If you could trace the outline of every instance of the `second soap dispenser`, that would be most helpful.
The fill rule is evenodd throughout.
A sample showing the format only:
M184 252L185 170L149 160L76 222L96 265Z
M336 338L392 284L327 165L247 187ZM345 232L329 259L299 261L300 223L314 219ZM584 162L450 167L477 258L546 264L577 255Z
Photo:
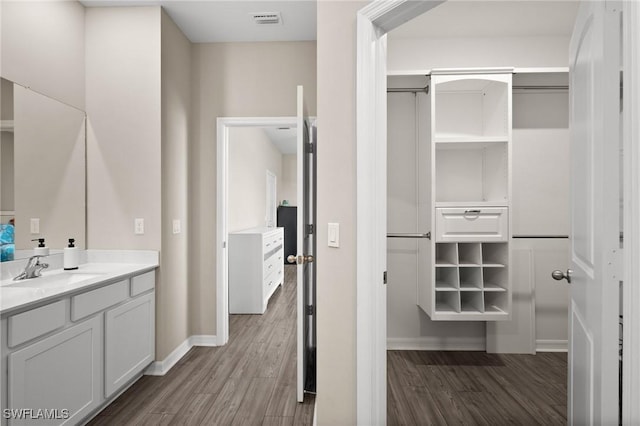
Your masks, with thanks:
M74 244L76 239L71 238L67 241L69 241L68 247L64 248L63 253L63 266L64 270L74 270L78 269L79 261L79 255L78 248Z

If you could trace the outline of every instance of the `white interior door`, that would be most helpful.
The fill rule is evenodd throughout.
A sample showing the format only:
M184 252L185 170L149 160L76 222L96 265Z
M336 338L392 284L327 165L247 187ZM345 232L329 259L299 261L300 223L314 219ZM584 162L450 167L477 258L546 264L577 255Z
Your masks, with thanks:
M304 391L315 392L315 350L316 346L315 329L315 197L315 129L312 131L304 103L303 86L297 86L297 197L298 201L297 216L297 247L298 251L295 261L297 265L297 398L300 403L304 400Z
M572 290L569 311L569 391L568 412L570 425L618 424L618 332L620 264L619 221L620 186L619 181L619 127L620 105L619 71L620 15L606 2L581 2L570 46L570 59L571 201L571 271L567 272Z

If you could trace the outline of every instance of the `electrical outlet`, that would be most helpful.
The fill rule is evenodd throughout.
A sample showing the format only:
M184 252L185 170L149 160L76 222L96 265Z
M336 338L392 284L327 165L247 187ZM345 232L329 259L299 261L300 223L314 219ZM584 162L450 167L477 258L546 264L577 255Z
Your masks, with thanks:
M40 219L38 218L31 218L30 221L30 233L33 234L39 234L40 232L39 225L40 227Z
M181 221L178 219L174 219L172 224L173 234L180 234L181 232Z
M144 219L142 218L135 218L134 225L134 232L136 235L140 235L144 234Z

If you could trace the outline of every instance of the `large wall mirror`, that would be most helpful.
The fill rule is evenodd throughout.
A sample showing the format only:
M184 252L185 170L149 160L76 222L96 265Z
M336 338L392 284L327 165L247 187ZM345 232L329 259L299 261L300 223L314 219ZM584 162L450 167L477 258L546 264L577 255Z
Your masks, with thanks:
M31 240L45 237L46 245L53 250L65 248L68 238L74 238L81 249L86 247L86 183L85 112L5 79L1 79L0 96L0 232L1 256L3 261L28 257L35 244Z

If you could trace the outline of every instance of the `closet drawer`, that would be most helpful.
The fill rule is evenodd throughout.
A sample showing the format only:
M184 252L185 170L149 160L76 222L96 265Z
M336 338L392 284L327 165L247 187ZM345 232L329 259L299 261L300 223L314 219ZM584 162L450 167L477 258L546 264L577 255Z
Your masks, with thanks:
M508 208L500 208L490 207L488 208L436 208L436 228L435 241L440 242L457 241L461 242L470 241L508 241Z
M283 263L281 254L279 254L283 252L280 250L269 258L270 259L265 260L263 268L263 273L265 277L271 273L278 270L278 265Z

